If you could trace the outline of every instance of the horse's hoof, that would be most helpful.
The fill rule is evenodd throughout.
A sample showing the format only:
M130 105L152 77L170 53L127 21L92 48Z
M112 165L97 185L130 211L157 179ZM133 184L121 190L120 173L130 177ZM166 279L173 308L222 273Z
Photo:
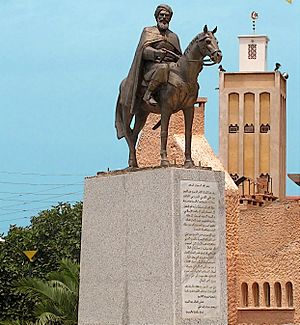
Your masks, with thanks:
M135 162L131 160L129 160L128 165L128 169L138 168L138 165L136 161Z
M132 171L138 169L138 166L134 167L133 166L129 166L124 169L127 171Z
M184 164L184 167L187 168L193 168L195 166L193 160L186 160Z
M161 165L160 163L161 167L169 167L169 165L170 165L168 160L161 160Z

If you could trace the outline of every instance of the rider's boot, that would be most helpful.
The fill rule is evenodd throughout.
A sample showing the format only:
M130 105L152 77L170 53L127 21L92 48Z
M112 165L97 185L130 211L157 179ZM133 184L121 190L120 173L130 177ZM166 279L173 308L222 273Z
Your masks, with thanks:
M151 106L156 106L158 104L156 100L153 98L153 94L157 89L160 85L161 83L155 80L151 80L149 83L149 84L143 97L143 100L148 104L153 105Z

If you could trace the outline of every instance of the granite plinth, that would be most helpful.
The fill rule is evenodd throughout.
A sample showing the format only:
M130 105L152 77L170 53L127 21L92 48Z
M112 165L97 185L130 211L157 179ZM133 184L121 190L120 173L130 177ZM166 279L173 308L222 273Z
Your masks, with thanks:
M212 325L227 325L227 300L224 183L224 172L171 167L165 168L147 169L134 172L105 174L86 179L83 215L79 309L79 325L97 324L106 325L191 325L195 324Z

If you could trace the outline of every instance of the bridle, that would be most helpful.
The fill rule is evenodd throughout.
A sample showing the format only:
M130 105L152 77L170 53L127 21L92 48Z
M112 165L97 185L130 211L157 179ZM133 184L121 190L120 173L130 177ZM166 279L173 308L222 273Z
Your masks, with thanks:
M215 62L210 58L208 59L203 59L203 66L212 66L218 63L216 62ZM219 51L218 50L214 51L211 55L211 56L215 56L213 55ZM209 63L206 63L207 62Z
M215 62L210 58L208 59L200 59L202 60L198 59L197 60L195 59L187 59L188 62L203 62L203 66L211 66L217 64L217 62ZM201 42L208 38L208 36L206 36L201 39L197 39L197 43ZM213 57L215 53L216 53L220 50L216 50L209 55L212 57Z
M210 58L208 59L185 59L189 62L199 62L203 63L203 66L211 66L217 64L217 62L215 62ZM172 51L168 50L169 49L164 49L165 52L170 54L179 59L182 57L178 55ZM197 43L201 42L208 38L208 36L206 36L201 39L197 39ZM216 50L209 55L212 57L213 57L215 53L216 53L221 50Z

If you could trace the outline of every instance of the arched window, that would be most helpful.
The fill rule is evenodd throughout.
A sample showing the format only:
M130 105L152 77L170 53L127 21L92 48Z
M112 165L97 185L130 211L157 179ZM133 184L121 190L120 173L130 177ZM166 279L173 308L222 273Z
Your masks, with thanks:
M238 124L239 122L239 94L237 93L230 93L228 96L228 124Z
M287 282L286 285L286 297L287 303L289 307L293 307L293 287L291 282Z
M269 283L265 282L263 285L264 295L264 300L265 306L270 307L270 287Z
M252 93L244 93L244 114L243 133L244 131L243 138L243 145L241 149L243 150L242 162L243 166L243 175L248 178L255 179L256 178L255 169L255 159L256 155L255 146L255 135L254 137L255 129L255 95ZM254 189L251 189L250 195L255 193Z
M255 122L255 95L252 93L245 93L244 96L244 125L247 124L254 124Z
M281 284L278 282L277 281L274 285L275 298L275 302L277 307L282 307L282 293Z
M239 140L239 134L238 134L240 126L239 125L239 93L230 93L228 96L228 154L229 152L228 159L228 166L227 170L231 173L236 174L239 170L239 159L238 161L240 147Z
M259 124L270 124L270 93L264 92L259 95L259 103L260 107L259 114Z
M259 287L258 283L254 282L256 283L253 283L252 287L253 301L255 307L259 307Z
M244 307L248 307L248 284L246 283L242 283L241 287L242 299L242 306Z

